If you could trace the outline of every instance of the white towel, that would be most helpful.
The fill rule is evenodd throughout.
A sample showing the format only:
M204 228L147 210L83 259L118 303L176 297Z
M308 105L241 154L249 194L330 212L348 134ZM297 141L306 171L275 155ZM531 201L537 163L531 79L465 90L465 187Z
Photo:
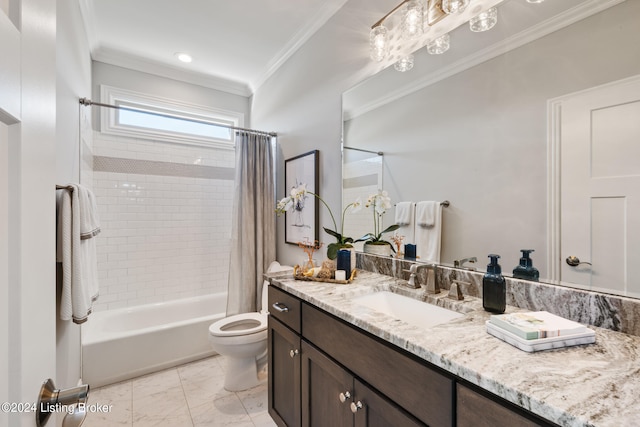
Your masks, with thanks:
M94 236L100 232L97 213L95 209L95 198L89 190L78 184L71 184L68 188L60 191L57 195L58 221L57 244L57 261L62 263L62 286L60 310L60 319L65 320L71 320L79 324L85 322L92 309L92 303L98 298L98 282L96 249ZM86 237L82 238L83 230Z
M426 201L417 203L416 208L416 218L415 237L417 248L416 247L417 256L423 261L440 263L441 241L442 217L442 208L439 201ZM423 224L431 224L431 226L427 226Z
M394 234L404 236L403 244L413 244L415 239L414 225L415 209L415 203L408 201L410 202L400 202L396 204L395 219L395 223L399 225L399 227Z
M418 226L425 227L433 227L436 221L437 210L439 209L440 203L435 201L425 201L417 203L416 208L416 222Z

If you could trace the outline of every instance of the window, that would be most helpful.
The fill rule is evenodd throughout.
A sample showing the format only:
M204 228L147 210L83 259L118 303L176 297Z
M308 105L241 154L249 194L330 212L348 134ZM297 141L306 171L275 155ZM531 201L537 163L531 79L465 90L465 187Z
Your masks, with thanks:
M137 137L188 144L203 144L225 148L234 148L234 132L229 127L242 126L244 115L240 113L181 103L175 101L102 85L101 90L102 102L123 107L118 109L101 107L101 129L104 133Z

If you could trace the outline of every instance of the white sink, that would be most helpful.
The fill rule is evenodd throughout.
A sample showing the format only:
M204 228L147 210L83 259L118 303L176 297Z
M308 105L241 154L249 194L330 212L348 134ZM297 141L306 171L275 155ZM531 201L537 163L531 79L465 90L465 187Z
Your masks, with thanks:
M373 310L404 321L412 325L423 328L445 323L464 316L464 315L453 311L402 295L387 291L381 291L354 298L353 302L359 305L365 306Z

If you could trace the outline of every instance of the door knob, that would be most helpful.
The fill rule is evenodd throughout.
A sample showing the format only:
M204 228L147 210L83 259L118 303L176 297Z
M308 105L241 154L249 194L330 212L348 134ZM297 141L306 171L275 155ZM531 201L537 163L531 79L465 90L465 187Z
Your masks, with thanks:
M298 349L292 350L294 349L290 350L289 354L291 358L293 358L297 355L299 354L299 350Z
M345 391L347 392L341 392L339 395L339 399L341 403L345 403L346 401L347 400L351 398L351 395L349 391Z
M573 255L566 258L566 263L570 266L575 267L581 264L593 265L589 262L581 262L579 258Z
M363 408L363 405L361 401L357 401L359 402L352 402L350 405L351 412L355 414L356 413L361 409Z

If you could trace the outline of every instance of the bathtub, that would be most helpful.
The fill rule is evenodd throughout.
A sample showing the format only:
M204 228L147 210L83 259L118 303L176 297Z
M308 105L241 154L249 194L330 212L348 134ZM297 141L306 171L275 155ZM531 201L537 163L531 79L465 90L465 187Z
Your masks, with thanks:
M82 353L82 380L92 387L98 387L171 367L216 354L210 347L208 336L209 325L225 316L227 292L197 297L93 313L81 329Z

